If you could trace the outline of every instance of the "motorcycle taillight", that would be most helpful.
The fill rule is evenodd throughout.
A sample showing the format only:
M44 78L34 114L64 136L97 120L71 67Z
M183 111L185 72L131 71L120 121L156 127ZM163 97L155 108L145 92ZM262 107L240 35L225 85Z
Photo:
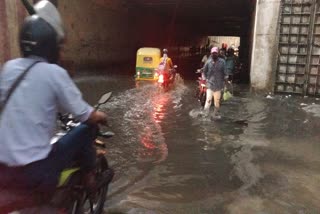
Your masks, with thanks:
M164 78L163 74L160 74L158 81L160 83L164 83Z

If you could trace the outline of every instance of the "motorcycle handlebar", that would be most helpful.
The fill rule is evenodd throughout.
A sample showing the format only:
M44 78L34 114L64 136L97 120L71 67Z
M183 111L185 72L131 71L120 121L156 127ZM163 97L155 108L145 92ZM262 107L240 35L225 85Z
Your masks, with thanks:
M197 73L202 73L203 72L203 68L199 69L197 69L196 73L199 74Z
M77 126L81 123L77 121L76 120L71 114L63 114L59 113L58 116L61 122L62 122L62 126L61 128L67 131L68 131ZM111 98L112 92L108 92L110 93L107 93L102 96L101 97L98 103L95 107L96 111L102 104L104 104ZM102 133L101 134L99 130L98 136L104 137L107 138L111 137L115 134L111 132ZM102 125L109 127L109 125L106 120L106 122Z
M75 121L75 119L70 116L72 115L61 115L60 118L60 122L61 120L62 124L61 128L66 131L69 131L74 128L81 124L80 123L80 122ZM109 131L105 132L101 132L99 129L97 135L99 137L107 138L105 139L110 138L115 135L113 132ZM103 124L103 125L108 127L110 126L106 123L107 124Z

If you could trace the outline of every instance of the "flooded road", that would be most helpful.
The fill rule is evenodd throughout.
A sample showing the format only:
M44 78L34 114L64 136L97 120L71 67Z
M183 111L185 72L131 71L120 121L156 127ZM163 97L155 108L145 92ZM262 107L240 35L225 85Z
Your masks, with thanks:
M155 85L151 83L136 83L131 76L110 75L106 77L82 77L76 81L89 103L94 104L100 95L108 91L113 91L113 98L103 107L109 116L110 129L117 135L108 142L108 159L117 174L110 186L107 202L105 206L105 213L128 213L132 214L149 213L184 213L188 214L199 213L259 213L267 214L282 213L313 214L320 213L320 119L320 101L307 98L278 96L267 98L250 94L248 88L235 86L235 97L223 103L221 108L222 120L216 121L200 117L200 105L195 97L196 81L184 81L180 79L173 89L165 93L159 93Z

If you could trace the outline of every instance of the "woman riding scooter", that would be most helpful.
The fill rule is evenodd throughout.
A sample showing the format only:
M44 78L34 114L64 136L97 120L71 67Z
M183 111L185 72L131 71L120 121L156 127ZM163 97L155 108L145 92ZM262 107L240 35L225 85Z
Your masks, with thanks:
M168 57L168 51L167 49L163 49L163 57L160 58L159 70L163 72L165 76L165 78L168 78L172 84L174 82L176 74L176 72L174 68L173 63L170 57Z

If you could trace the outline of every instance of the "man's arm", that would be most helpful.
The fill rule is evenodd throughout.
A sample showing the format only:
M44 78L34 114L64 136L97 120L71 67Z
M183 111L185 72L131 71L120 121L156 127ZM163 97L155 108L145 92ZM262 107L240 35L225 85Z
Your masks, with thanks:
M91 124L106 124L107 120L107 116L104 112L98 111L92 111L92 112L89 117L85 122Z
M50 71L55 72L51 81L52 87L54 87L55 92L57 99L58 104L62 111L66 113L71 113L78 121L83 122L87 122L91 124L106 123L106 114L100 111L95 111L93 107L83 100L82 95L80 91L77 87L64 69L58 67L57 71Z

